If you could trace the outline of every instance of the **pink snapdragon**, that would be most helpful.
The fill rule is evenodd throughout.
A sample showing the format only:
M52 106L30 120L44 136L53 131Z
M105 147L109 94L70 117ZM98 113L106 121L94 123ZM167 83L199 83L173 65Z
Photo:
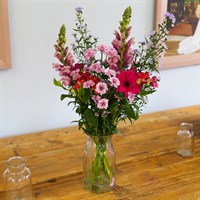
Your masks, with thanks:
M61 60L62 58L61 52L57 51L56 51L54 55L58 60Z
M122 41L120 40L114 39L112 43L113 47L118 51L120 51L122 49L123 45Z
M53 69L54 67L56 71L60 71L62 67L62 65L58 63L53 63L52 66L53 64Z
M65 62L68 64L66 65L72 66L74 64L74 60L73 55L71 52L69 52L66 57L65 60Z
M108 108L108 104L109 100L107 99L100 99L97 104L97 108L102 109L107 109Z
M107 84L103 82L98 82L100 83L97 83L95 91L100 94L100 95L105 94L108 89Z
M113 47L109 46L106 46L108 47L105 49L105 54L109 56L109 57L113 57L119 54L117 52Z
M69 75L71 71L70 69L72 68L69 66L63 66L61 69L59 74L61 75L59 76L65 75Z
M124 65L127 66L132 63L133 59L133 53L131 49L130 48L125 52L124 56L125 60Z
M109 79L111 86L112 86L116 88L120 85L120 82L118 78L116 77L112 77Z
M62 76L61 80L63 84L63 85L67 87L68 86L70 86L71 82L71 81L70 77L66 76Z
M89 61L92 57L93 59L96 53L96 51L94 49L90 48L88 49L84 52L84 56L86 60L87 61Z
M90 80L87 81L83 83L83 88L89 88L93 86L94 86L95 82L94 84L94 81Z
M107 62L108 62L109 65L111 69L113 69L117 71L118 71L118 64L117 64L120 59L120 58L117 54L117 56L110 57Z

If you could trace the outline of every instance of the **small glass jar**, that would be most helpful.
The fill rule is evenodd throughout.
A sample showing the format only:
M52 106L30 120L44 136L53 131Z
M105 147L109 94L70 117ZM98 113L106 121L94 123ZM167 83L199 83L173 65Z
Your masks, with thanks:
M30 171L26 166L26 160L23 158L19 156L14 156L9 159L6 164L7 164L7 168L4 173L3 176L4 182L5 196L5 200L32 200L32 196L31 179L31 175Z
M186 157L188 156L192 156L193 154L194 137L193 126L193 124L189 123L181 123L180 125L180 129L177 133L177 153L182 156Z

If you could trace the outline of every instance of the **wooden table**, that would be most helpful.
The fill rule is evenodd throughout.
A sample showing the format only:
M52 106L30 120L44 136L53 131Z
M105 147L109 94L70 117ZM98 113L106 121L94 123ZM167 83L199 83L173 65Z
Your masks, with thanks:
M116 153L117 171L117 178L116 185L113 191L105 194L94 194L83 189L81 184L82 174L82 158L85 141L85 137L77 127L70 127L13 137L6 138L2 139L0 148L1 152L0 156L0 175L5 169L5 163L8 158L15 155L26 157L28 166L32 172L33 192L34 199L39 200L116 200L200 200L200 105L196 106L142 115L140 119L133 125L121 123L119 125L120 130L124 133L123 137L116 135L113 137L113 141ZM189 122L194 124L195 140L194 156L185 158L176 154L176 133L181 122ZM0 199L4 200L3 186L1 177L0 182Z

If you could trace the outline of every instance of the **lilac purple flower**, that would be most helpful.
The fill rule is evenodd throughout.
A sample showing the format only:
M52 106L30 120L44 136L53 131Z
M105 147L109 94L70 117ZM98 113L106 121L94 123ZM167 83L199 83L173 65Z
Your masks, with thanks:
M75 8L76 12L82 12L83 8L79 6L80 7L77 7Z
M173 24L175 24L176 20L175 16L173 16L175 15L168 12L167 11L165 15L163 15L167 18L168 16L170 20L171 19Z

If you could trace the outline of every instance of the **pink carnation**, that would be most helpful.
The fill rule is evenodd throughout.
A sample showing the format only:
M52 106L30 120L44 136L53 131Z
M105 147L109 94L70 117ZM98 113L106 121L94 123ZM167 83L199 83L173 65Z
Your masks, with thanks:
M115 87L116 89L120 84L120 82L118 78L116 77L111 77L109 80L111 84L111 86Z
M106 99L100 99L98 102L97 107L100 109L107 109L108 107L108 101L110 100Z
M88 68L92 71L93 71L97 73L101 73L102 72L102 68L100 64L99 63L95 63L93 64Z
M96 53L94 49L90 48L88 49L84 52L84 56L86 60L87 61L88 61L95 56L95 52Z
M116 71L109 68L106 68L104 71L105 74L110 77L113 76L117 75L116 74Z
M98 95L93 95L92 98L93 101L97 104L100 99L100 96Z
M107 48L107 46L102 44L103 45L98 45L97 48L98 51L102 51L104 54Z
M83 88L89 88L93 86L95 84L94 81L90 80L83 83Z
M102 82L98 82L100 83L97 83L95 91L100 94L100 95L105 94L108 89L107 86L107 84Z

